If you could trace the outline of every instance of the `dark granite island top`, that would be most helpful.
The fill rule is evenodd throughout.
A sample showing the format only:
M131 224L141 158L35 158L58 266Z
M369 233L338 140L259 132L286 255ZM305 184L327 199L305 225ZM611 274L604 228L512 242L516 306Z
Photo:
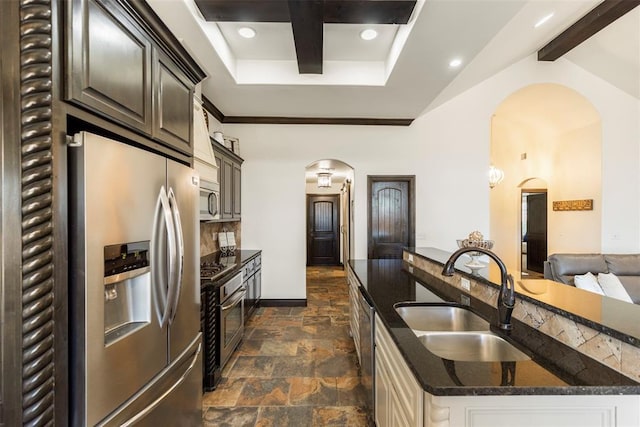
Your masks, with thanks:
M427 350L393 308L396 303L411 302L460 301L462 293L436 277L414 268L401 260L353 260L348 263L360 282L362 291L374 306L377 315L385 326L418 382L426 392L438 396L496 395L575 395L640 394L640 384L584 355L517 320L513 319L513 329L509 335L492 328L493 332L501 336L529 356L532 360L506 363L494 362L453 362L444 360ZM470 295L470 308L496 326L497 310Z

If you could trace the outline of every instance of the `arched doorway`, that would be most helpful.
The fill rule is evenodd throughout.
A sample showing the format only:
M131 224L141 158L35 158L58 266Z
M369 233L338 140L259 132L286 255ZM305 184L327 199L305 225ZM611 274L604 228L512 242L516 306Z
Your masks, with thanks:
M352 167L346 163L335 159L324 159L315 161L307 166L305 171L306 189L307 246L307 266L322 265L344 265L350 259L353 252L352 225L352 218L354 171Z
M558 84L545 83L527 86L511 94L496 109L490 124L491 139L490 158L491 163L504 171L504 180L490 190L490 234L495 247L509 268L521 268L522 256L522 192L532 186L545 184L547 193L547 254L559 252L599 252L601 247L602 152L601 141L601 119L599 113L585 97L573 90ZM552 211L552 201L593 199L594 210L590 211ZM531 178L540 179L537 184Z

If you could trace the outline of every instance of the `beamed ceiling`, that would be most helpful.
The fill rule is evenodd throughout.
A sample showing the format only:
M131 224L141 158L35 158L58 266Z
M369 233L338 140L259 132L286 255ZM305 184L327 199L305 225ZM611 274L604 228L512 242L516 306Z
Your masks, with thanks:
M560 58L581 67L640 100L640 13L627 13L640 4L639 0L281 0L146 0L208 74L202 85L202 93L214 106L216 117L223 123L253 123L407 125L427 111L432 111L522 59L548 61ZM358 35L370 25L379 32L378 39L364 42ZM257 35L252 39L243 39L237 32L243 25L255 28ZM459 67L449 66L453 59L459 59ZM536 25L545 17L549 18L544 24Z
M323 32L324 24L407 24L416 4L416 0L249 0L194 0L205 19L210 22L246 22L291 23L292 28L299 73L304 74L323 74Z

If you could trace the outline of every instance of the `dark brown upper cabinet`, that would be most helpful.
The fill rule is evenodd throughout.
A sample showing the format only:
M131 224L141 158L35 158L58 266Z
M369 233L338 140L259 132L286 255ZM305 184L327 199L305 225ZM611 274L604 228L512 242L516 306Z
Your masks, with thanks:
M193 152L191 139L193 123L193 86L167 56L156 50L153 69L155 73L154 80L154 105L153 136L161 140L169 143L175 148L188 154Z
M193 156L192 133L193 106L192 102L195 85L206 76L203 72L145 2L133 2L122 0L72 0L67 2L66 83L65 97L67 101L131 129L189 157Z
M84 0L75 0L68 3L71 9L69 25L67 59L67 99L73 102L127 126L148 134L152 133L152 77L151 73L152 53L152 45L139 28L127 18L125 14L108 1Z
M220 213L221 221L239 221L241 218L241 166L244 160L217 142L212 142L213 146L215 159L218 164L218 177L220 185L221 200Z
M241 219L241 168L240 163L234 162L232 176L233 174L233 219Z

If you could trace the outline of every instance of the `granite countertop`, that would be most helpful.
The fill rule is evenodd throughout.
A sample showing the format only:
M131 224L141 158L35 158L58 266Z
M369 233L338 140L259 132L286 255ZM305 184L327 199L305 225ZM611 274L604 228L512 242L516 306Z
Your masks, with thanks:
M222 276L213 281L207 280L201 280L201 288L216 287L220 286L230 277L242 269L243 266L252 259L261 253L261 250L253 250L239 249L228 255L224 255L220 252L216 252L200 257L201 262L213 262L226 265L231 264L235 264L235 267Z
M620 394L640 394L640 384L515 319L512 320L513 330L507 335L498 329L491 329L532 358L532 360L506 363L494 362L452 362L444 360L427 350L397 313L393 305L399 302L417 302L432 303L440 301L460 301L462 292L439 279L400 260L352 260L348 262L361 283L361 290L374 306L376 313L388 329L399 350L423 389L433 395L454 396L469 395ZM497 325L497 309L470 295L470 308L493 324Z

